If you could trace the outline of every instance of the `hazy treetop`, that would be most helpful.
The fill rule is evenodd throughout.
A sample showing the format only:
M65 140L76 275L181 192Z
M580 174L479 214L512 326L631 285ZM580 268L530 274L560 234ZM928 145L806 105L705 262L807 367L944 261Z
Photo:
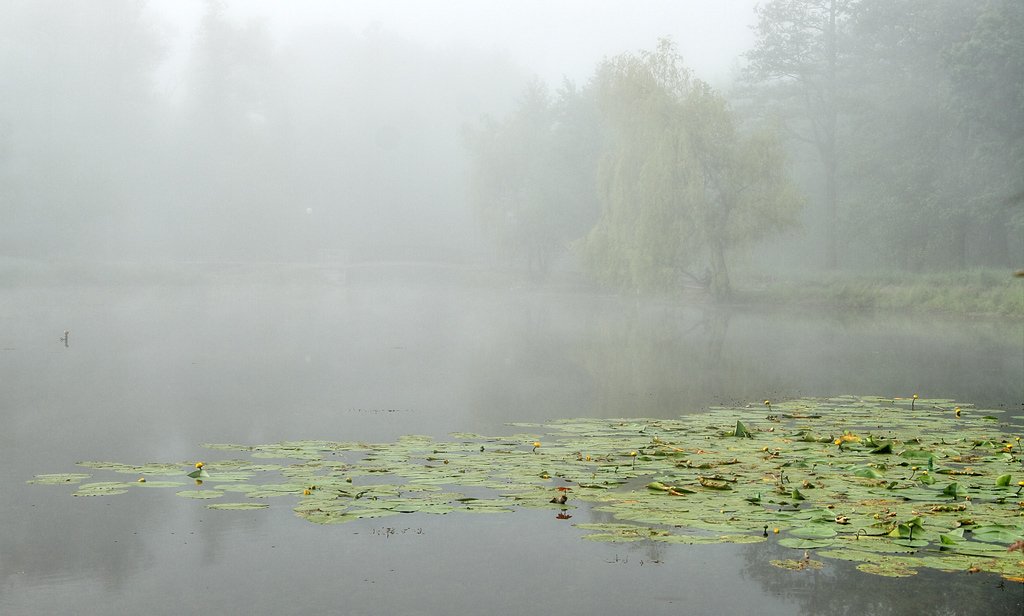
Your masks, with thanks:
M242 22L264 20L277 41L289 40L311 26L334 25L357 33L379 28L429 46L466 48L507 53L510 59L547 81L557 83L565 76L578 81L589 78L597 60L650 47L657 38L668 36L674 39L687 64L706 80L720 83L726 80L738 57L753 43L754 0L646 0L635 4L617 0L442 0L429 1L419 0L293 0L285 3L272 0L227 0L224 4L228 18ZM170 27L170 69L184 58L195 27L205 9L206 0L155 0L151 6Z

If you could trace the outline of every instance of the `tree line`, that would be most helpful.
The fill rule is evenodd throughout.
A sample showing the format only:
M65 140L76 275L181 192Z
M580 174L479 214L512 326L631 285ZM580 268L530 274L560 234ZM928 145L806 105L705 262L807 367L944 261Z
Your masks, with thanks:
M222 1L205 1L196 29L175 40L163 18L144 2L125 0L83 3L58 0L13 0L5 3L0 36L0 258L171 261L310 261L328 253L354 259L465 259L473 256L479 234L465 199L465 155L459 129L484 113L501 114L529 76L499 54L471 54L459 49L429 48L380 28L353 31L332 23L311 26L286 39L275 38L267 22L234 20Z
M967 3L956 0L772 0L757 7L754 47L747 52L737 83L725 93L717 92L690 72L670 41L661 41L654 50L629 53L602 62L583 88L565 84L552 95L539 84L531 85L508 116L478 125L470 135L474 205L506 257L524 259L530 269L541 274L558 255L575 254L595 278L615 287L640 290L675 288L693 282L724 298L730 293L729 262L744 253L766 254L763 240L771 238L770 252L822 269L926 271L1015 266L1024 256L1024 2L993 0Z
M747 255L764 268L795 264L823 270L959 270L977 267L1022 267L1024 250L1024 3L1014 0L770 0L757 7L755 38L732 85L716 91L691 71L670 40L600 62L586 83L543 84L503 57L427 48L374 28L357 33L326 25L277 42L264 22L235 23L218 0L209 0L180 70L168 80L166 26L136 0L73 4L54 0L11 0L0 24L0 256L40 258L317 259L320 252L391 258L478 258L483 244L540 276L569 257L609 287L641 291L700 286L727 298L736 265Z

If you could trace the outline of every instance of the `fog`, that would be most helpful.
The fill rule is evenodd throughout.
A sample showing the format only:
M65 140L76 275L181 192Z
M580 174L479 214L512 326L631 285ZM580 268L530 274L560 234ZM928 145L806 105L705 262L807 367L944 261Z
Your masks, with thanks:
M691 207L719 207L739 184L715 186L706 205L687 205L668 215L697 237L694 246L724 244L723 256L677 248L652 260L676 280L708 269L718 285L726 263L778 272L782 268L928 271L1018 266L1022 259L1021 165L1020 46L1018 3L993 0L973 8L954 1L896 11L883 3L709 1L651 2L630 9L617 2L509 3L444 2L143 2L122 0L90 6L65 2L11 2L0 30L4 84L0 113L0 255L9 260L341 262L415 260L509 265L548 274L553 262L627 289L674 286L663 278L616 275L615 264L664 240L653 236L617 240L615 184L607 169L623 154L623 132L609 110L632 94L606 87L629 58L671 62L721 98L740 137L765 133L779 142L778 171L759 170L790 183L757 187L762 204L742 202L730 219L692 229ZM638 197L662 190L648 178L633 186L631 219L645 225ZM833 7L832 30L809 27L786 11L800 10L811 23ZM695 156L726 163L691 133ZM580 265L589 249L603 265ZM697 90L664 80L657 87Z
M530 78L585 80L601 57L639 48L674 30L722 39L713 54L701 53L710 70L723 74L741 51L737 43L750 16L735 18L749 3L709 3L711 28L697 27L697 6L658 3L624 21L615 4L568 3L552 8L540 4L418 3L106 2L95 7L63 2L13 2L1 30L6 93L0 107L0 168L3 196L0 254L39 259L311 261L329 253L361 258L464 260L480 253L479 230L466 199L467 152L460 134L480 117L505 113Z
M1021 426L1024 292L1024 206L1024 3L1017 0L673 0L625 1L317 0L6 0L0 21L0 415L6 471L0 489L0 613L338 612L410 614L645 612L809 614L860 613L869 580L874 614L1020 613L1021 596L993 575L926 573L885 584L831 558L828 571L784 571L764 563L789 551L775 541L740 547L585 543L576 524L611 519L580 501L566 508L575 519L537 508L465 521L425 513L325 527L297 519L285 497L261 511L213 512L150 481L123 497L71 498L63 485L28 485L33 475L81 470L80 460L215 461L202 443L263 443L307 439L388 443L404 435L513 434L532 443L540 423L567 417L671 418L727 406L750 409L752 426L764 422L762 401L846 395L915 396L918 410L999 415L1007 441Z

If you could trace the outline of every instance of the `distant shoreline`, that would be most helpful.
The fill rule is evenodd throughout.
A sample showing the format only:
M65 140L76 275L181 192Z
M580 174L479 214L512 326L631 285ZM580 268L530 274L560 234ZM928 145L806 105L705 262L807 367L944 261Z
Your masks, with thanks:
M202 284L237 284L360 285L369 283L422 284L550 289L589 293L628 295L624 292L613 292L591 283L578 274L564 273L542 281L532 281L521 272L466 262L396 260L351 263L230 261L169 261L135 262L73 260L51 261L7 258L0 259L0 287L16 288L40 286L154 285L183 286ZM906 273L862 274L844 272L811 274L789 277L750 273L736 276L732 298L723 305L730 308L841 310L860 313L876 311L913 314L944 314L967 318L995 318L1024 319L1024 279L1014 277L1011 269L983 269L960 272L917 274ZM675 293L654 294L647 297L710 305L711 299L699 289L687 288Z

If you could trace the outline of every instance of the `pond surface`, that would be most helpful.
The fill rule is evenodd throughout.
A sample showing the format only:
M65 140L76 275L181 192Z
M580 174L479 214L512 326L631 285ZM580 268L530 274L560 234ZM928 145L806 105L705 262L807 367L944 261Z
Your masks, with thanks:
M1024 587L985 575L923 573L896 580L863 574L847 563L828 561L822 571L786 571L767 564L771 559L803 556L776 544L691 546L587 543L573 522L609 521L606 514L581 508L566 522L547 510L472 516L405 515L324 527L296 518L289 503L273 502L267 511L215 511L165 490L135 490L117 497L72 498L66 488L25 484L37 473L80 472L79 460L184 461L220 457L199 445L204 442L266 443L292 439L390 441L404 434L515 433L506 423L572 417L673 417L721 404L742 404L796 397L865 394L954 398L1020 415L1024 396L1024 331L1020 323L742 310L719 312L667 302L545 289L357 282L343 285L325 280L322 284L209 283L166 286L17 287L0 290L0 440L5 468L0 487L0 613L146 613L545 614L1020 614L1024 606ZM57 339L71 329L68 348Z

